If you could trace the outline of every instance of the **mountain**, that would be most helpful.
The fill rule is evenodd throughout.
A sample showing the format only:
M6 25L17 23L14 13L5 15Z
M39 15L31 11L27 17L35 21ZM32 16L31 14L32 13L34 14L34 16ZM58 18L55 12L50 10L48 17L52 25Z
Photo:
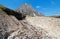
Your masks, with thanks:
M41 39L41 35L45 34L45 31L40 28L40 30L37 29L35 27L33 27L33 25L30 24L30 23L28 23L24 15L22 13L19 13L15 11L8 8L7 8L3 6L3 7L0 6L0 39ZM44 31L43 34L41 32ZM16 17L17 16L17 17ZM23 16L23 17L22 17ZM20 20L19 19L20 19ZM41 31L40 31L41 30Z
M30 4L24 3L26 4L22 4L19 8L16 9L17 12L20 12L26 15L33 16L43 16L45 15L34 10Z
M32 17L28 16L24 17L26 16L22 13L20 13L10 9L3 6L2 8L0 5L0 39L60 39L60 18L51 17L41 16L36 16L33 17L31 16Z

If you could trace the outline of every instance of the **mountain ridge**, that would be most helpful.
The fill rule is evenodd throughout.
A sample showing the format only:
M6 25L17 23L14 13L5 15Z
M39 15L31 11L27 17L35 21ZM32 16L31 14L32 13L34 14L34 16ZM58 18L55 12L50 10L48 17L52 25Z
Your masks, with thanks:
M34 9L33 9L32 5L26 3L24 4L23 4L15 10L18 12L20 12L26 15L35 16L44 16L44 14L38 12Z
M46 16L34 16L33 18L32 16L26 16L25 19L21 19L24 18L22 16L24 16L23 13L20 13L19 16L17 16L18 15L18 12L15 11L7 8L9 8L3 7L0 9L0 39L60 39L60 18L55 18L55 17L46 17ZM16 18L16 15L17 17L21 17L20 19L22 20L20 20ZM2 9L3 8L3 9ZM9 12L9 13L8 12ZM8 13L8 14L7 14ZM15 14L15 15L14 15Z

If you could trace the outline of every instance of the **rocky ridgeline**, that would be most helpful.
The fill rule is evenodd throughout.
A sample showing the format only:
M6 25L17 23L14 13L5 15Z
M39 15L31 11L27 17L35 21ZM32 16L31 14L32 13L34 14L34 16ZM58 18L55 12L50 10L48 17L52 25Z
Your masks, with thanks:
M30 4L24 3L26 4L22 4L19 8L16 9L17 12L20 12L28 16L44 16L44 14L38 12L34 9L33 8Z
M20 14L17 13L17 12L14 12L14 11L5 7L3 7L3 9L0 7L1 9L0 9L0 39L42 39L43 38L42 35L46 35L44 30L40 28L40 30L36 29L35 27L33 27L34 26L28 23L28 21L25 19L25 16L23 14L20 13ZM17 17L21 17L19 19ZM20 16L18 16L19 14ZM23 18L22 16L24 16ZM15 13L13 14L13 13ZM4 9L5 8L5 9ZM17 17L16 16L17 16ZM20 20L19 19L20 19ZM44 32L43 32L44 31Z
M34 17L25 16L22 12L17 12L8 8L4 7L0 7L0 39L60 39L59 35L60 37L60 19L58 18L50 17L46 17L42 16L44 17L34 16L33 14ZM33 11L33 10L32 9L32 11Z

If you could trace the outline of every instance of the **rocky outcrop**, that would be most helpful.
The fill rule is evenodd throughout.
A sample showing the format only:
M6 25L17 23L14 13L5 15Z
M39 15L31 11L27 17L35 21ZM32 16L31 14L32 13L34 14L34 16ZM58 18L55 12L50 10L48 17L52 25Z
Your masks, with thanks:
M60 18L54 18L54 17L38 17L38 16L35 16L35 17L24 17L24 15L22 13L19 14L19 13L12 10L4 7L4 8L3 7L0 9L0 39L60 39ZM18 19L18 17L21 17ZM19 16L18 16L19 15ZM16 16L17 16L17 17ZM23 16L23 17L22 17Z
M26 16L24 14L16 12L16 11L10 9L5 7L2 5L0 5L0 9L2 9L6 14L15 16L18 20L22 20L25 19Z
M24 3L26 4L21 5L20 7L15 10L18 12L20 12L28 16L43 16L45 15L34 10L30 4Z
M23 20L19 20L13 15L8 15L7 12L6 12L1 9L0 10L0 39L42 39L43 38L42 35L47 35L44 33L46 33L43 29L39 28L41 29L39 30L34 27L32 26L34 25L29 24L25 19ZM16 15L17 15L17 14L16 13Z
M4 37L5 34L9 35L10 33L15 32L13 31L18 29L17 25L13 20L12 18L11 20L11 17L7 15L4 11L0 10L0 35L2 35L2 38L1 36L0 38L2 39L3 36L4 39L5 35Z

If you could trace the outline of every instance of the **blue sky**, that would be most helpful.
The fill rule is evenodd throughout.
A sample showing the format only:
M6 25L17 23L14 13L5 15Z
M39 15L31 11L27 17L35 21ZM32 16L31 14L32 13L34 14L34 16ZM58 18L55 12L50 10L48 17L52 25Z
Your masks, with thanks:
M9 8L14 10L18 7L25 3L31 4L32 6L35 10L44 14L47 16L54 15L59 15L60 13L60 0L0 0L0 4L1 4Z

